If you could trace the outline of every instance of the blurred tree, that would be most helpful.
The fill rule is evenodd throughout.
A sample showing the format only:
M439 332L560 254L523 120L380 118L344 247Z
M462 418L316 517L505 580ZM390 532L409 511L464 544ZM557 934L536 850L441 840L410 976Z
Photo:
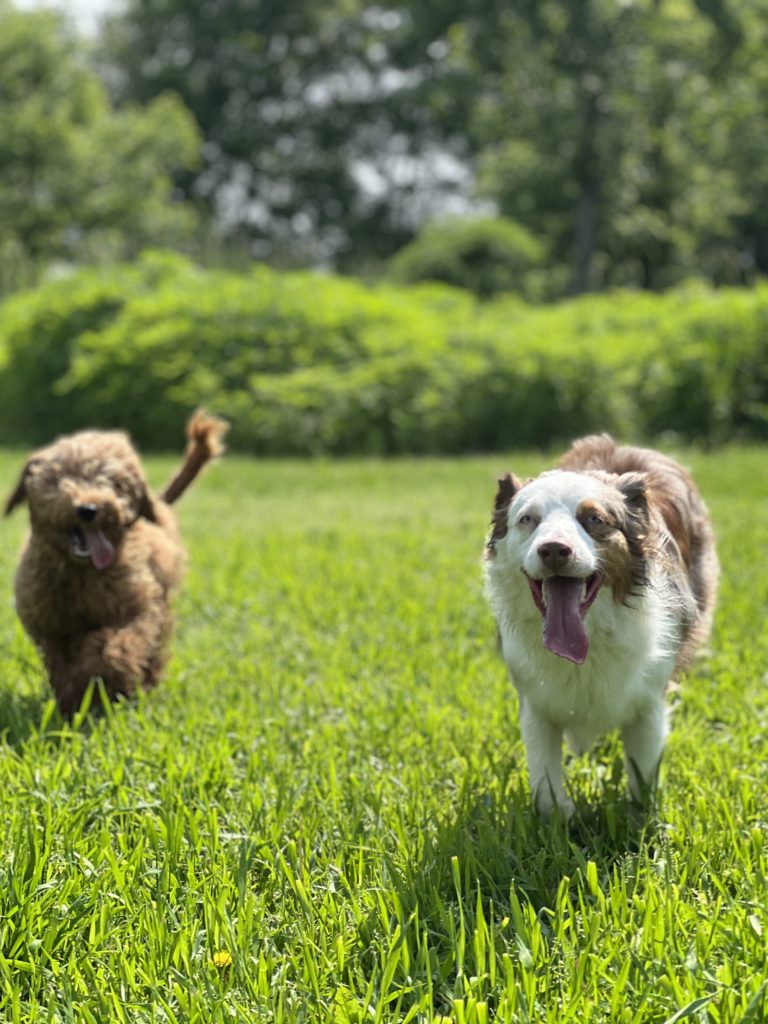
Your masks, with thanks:
M718 77L717 110L699 119L699 135L706 134L709 151L727 173L739 195L740 206L733 216L733 233L739 246L730 280L737 280L736 272L768 274L768 65L764 57L768 49L768 4L763 0L739 4L740 29L739 43L728 50L728 59L722 61Z
M102 260L132 255L149 243L172 245L188 238L195 225L194 210L172 198L172 173L176 168L193 166L200 144L194 123L177 98L161 95L144 110L130 105L114 113L100 79L87 66L81 46L62 18L50 12L21 13L0 0L0 291L31 283L40 269L52 261Z
M746 212L743 184L733 166L745 120L733 107L730 90L738 83L752 93L752 72L743 77L736 67L746 37L725 4L708 3L706 15L676 0L617 3L612 0L551 0L546 4L519 2L498 18L493 36L465 21L459 31L455 59L487 70L483 87L477 94L471 128L481 194L493 198L500 209L548 241L554 262L569 266L572 292L621 284L657 287L702 271L717 280L739 280L746 241L734 221ZM757 96L753 94L752 129L765 138L765 105L759 126Z
M766 40L765 0L529 0L442 0L438 3L292 0L128 0L106 34L104 72L117 99L145 103L169 89L178 93L194 114L205 140L202 169L178 179L183 193L209 212L228 239L244 239L250 253L289 263L329 263L354 272L375 266L410 240L424 221L447 213L473 213L472 203L517 221L545 243L551 279L544 292L585 290L623 284L657 288L701 272L720 282L745 280L753 263L768 271L767 73L761 56Z
M108 21L104 42L105 77L116 99L144 102L169 89L179 94L194 115L205 139L202 169L178 179L184 193L212 215L227 239L247 239L251 253L284 263L329 262L357 270L388 255L408 240L421 220L442 208L443 193L454 195L470 182L468 168L451 146L461 133L449 135L430 81L442 53L428 51L429 38L405 8L366 5L363 0L294 0L290 3L257 0L127 0L122 13Z

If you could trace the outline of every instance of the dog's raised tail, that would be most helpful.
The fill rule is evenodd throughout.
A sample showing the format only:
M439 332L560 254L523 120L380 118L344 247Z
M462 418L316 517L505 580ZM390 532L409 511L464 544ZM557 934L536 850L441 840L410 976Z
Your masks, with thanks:
M223 439L229 428L229 424L225 420L207 413L201 408L194 412L187 425L188 445L184 462L178 472L169 483L159 497L169 504L176 501L196 477L208 461L221 455L225 449Z

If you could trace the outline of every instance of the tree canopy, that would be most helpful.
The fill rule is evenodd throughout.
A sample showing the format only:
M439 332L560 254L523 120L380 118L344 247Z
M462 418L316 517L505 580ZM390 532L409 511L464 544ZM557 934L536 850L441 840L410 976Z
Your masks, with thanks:
M768 268L768 70L763 59L768 31L768 0L521 0L443 0L438 4L349 0L275 2L271 0L125 0L97 40L98 66L114 107L63 23L48 14L16 14L0 0L2 92L0 96L0 159L5 170L0 209L11 211L3 241L33 254L82 254L104 237L129 248L158 235L170 245L189 228L192 209L226 247L282 266L330 266L342 271L377 273L432 220L454 216L507 218L533 239L545 268L537 287L543 296L625 285L660 288L695 275L720 283L745 283Z
M177 96L160 94L142 107L131 102L114 111L102 81L87 63L85 49L65 20L51 12L20 13L0 3L0 268L0 290L24 283L38 265L52 262L127 257L151 242L179 243L190 235L196 221L192 207L173 196L173 176L177 169L194 167L200 141L194 121Z

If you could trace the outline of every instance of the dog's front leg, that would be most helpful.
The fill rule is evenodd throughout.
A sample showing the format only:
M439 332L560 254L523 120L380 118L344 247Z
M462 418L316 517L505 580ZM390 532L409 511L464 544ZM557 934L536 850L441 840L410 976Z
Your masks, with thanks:
M89 668L91 677L99 677L103 679L110 697L133 696L138 688L149 689L154 686L165 658L165 646L170 628L170 616L144 614L137 617L125 626L103 628L89 633L83 645L82 656L83 664Z
M526 749L532 799L538 812L545 817L550 817L555 807L567 819L573 812L573 803L565 794L562 779L562 729L537 712L521 696L520 703L520 717L521 733Z
M51 686L54 692L58 708L63 717L69 719L77 711L81 704L91 678L90 674L78 661L66 658L59 654L46 653L45 659Z
M78 708L91 680L101 679L110 699L133 696L138 688L149 689L155 685L165 657L165 646L170 628L170 616L152 615L140 615L125 626L107 627L90 631L70 644L66 656L56 652L49 653L46 660L52 687L61 713L69 718Z
M645 804L655 791L659 767L668 731L666 708L663 697L659 697L635 717L622 731L626 768L632 799Z

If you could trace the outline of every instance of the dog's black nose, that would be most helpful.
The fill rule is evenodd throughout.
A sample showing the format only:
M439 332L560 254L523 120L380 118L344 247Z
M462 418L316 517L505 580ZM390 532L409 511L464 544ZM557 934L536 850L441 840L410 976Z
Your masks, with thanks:
M550 569L558 569L565 565L568 560L573 553L572 548L566 544L561 542L546 542L538 546L537 552L542 562Z
M77 515L85 522L91 522L95 517L98 510L96 505L90 504L77 505L76 509Z

